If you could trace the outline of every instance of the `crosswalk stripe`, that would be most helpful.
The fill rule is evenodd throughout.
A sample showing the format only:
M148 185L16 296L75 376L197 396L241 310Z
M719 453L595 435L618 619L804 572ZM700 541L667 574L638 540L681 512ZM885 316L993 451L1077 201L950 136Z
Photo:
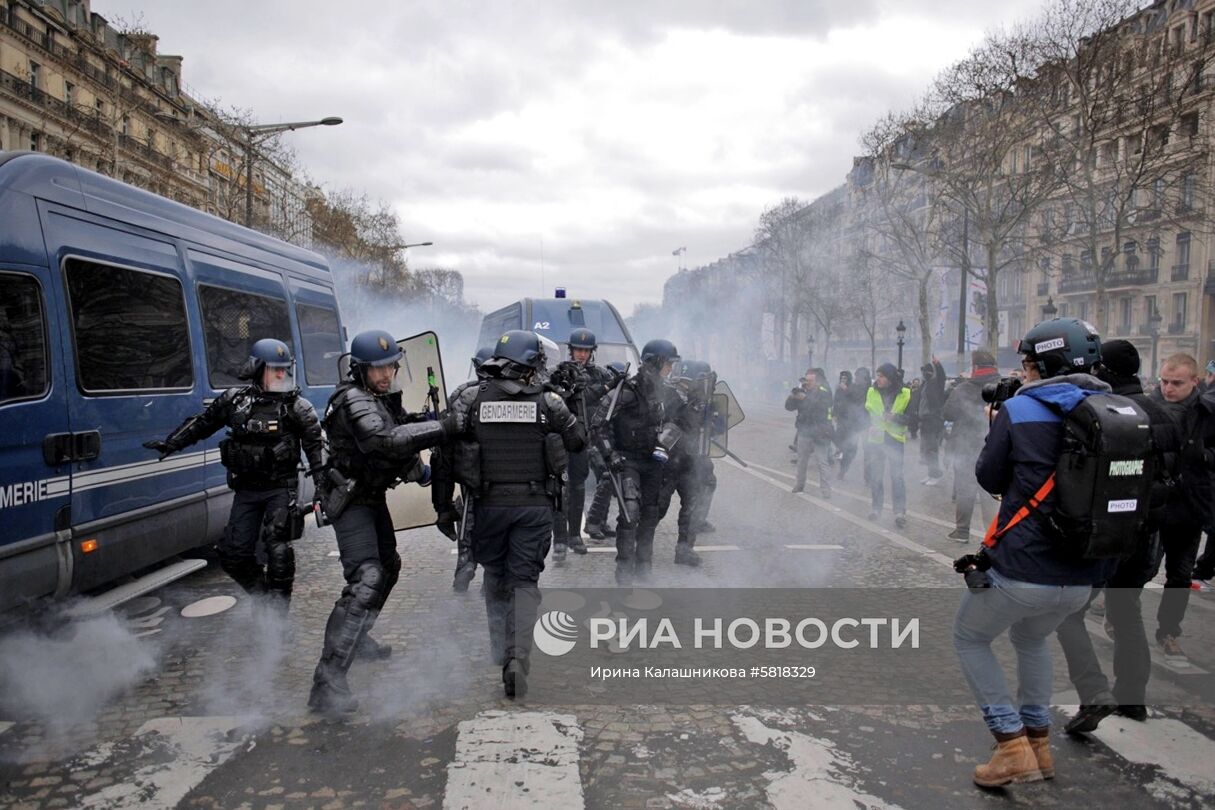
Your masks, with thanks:
M447 766L448 781L443 804L445 810L490 807L506 810L521 808L558 807L564 810L578 810L585 805L579 770L579 746L584 736L575 716L550 712L524 712L491 710L459 723L454 758Z
M144 723L131 738L118 742L104 743L79 757L80 767L129 769L130 775L121 783L110 785L79 800L78 806L98 810L121 810L125 808L174 807L211 772L220 766L245 744L251 733L248 717L162 717Z
M854 774L857 768L851 756L833 746L829 740L818 738L799 732L769 727L761 718L748 714L734 714L732 722L750 742L759 745L773 745L789 759L792 768L787 771L770 771L763 775L769 781L765 788L767 802L777 810L801 810L808 806L840 808L864 807L873 810L897 810L898 806L862 791Z
M1092 736L1130 763L1156 766L1169 781L1159 778L1143 786L1145 790L1160 800L1175 802L1180 789L1190 793L1192 798L1207 802L1215 793L1215 778L1210 765L1215 761L1215 741L1196 731L1185 723L1172 718L1153 716L1145 723L1113 715L1103 720ZM1061 706L1069 716L1077 710L1078 706Z

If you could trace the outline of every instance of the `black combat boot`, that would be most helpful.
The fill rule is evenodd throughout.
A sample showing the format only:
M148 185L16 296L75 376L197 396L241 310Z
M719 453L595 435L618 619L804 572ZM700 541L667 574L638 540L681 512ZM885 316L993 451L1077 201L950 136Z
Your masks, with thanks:
M512 700L525 697L527 692L527 668L526 663L518 659L512 658L504 665L502 677L504 685L505 695Z
M579 533L569 536L567 544L568 548L578 555L584 555L588 553L587 547Z
M355 658L361 660L384 660L390 657L392 653L392 646L388 644L382 644L374 639L369 634L364 633L356 647Z
M702 561L700 556L694 551L691 543L687 542L678 542L676 546L674 560L675 564L693 567L700 566Z

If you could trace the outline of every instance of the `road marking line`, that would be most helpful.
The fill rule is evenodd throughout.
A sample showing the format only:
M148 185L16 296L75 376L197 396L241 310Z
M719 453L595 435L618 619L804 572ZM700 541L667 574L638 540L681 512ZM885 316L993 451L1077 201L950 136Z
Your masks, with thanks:
M736 713L732 718L733 723L749 741L758 745L773 745L788 758L792 768L787 771L769 771L763 775L768 781L764 788L768 803L777 810L793 809L800 810L808 806L840 808L863 807L873 809L897 810L898 806L889 803L862 790L859 785L858 771L862 770L849 754L834 747L829 740L766 725L759 717Z
M174 807L213 771L227 761L250 738L249 717L165 717L147 721L131 737L121 741L103 744L80 756L81 761L89 767L117 768L119 772L130 769L130 774L123 783L110 785L79 800L79 807L112 810L124 808Z
M1112 715L1103 720L1092 736L1128 762L1159 767L1162 776L1143 786L1155 798L1172 803L1178 799L1178 791L1181 790L1206 803L1215 792L1215 778L1212 774L1211 764L1215 759L1215 742L1177 719L1153 716L1146 723ZM1077 711L1077 706L1061 706L1070 715Z
M852 515L851 513L833 506L828 502L804 493L795 495L831 512L839 518L880 536L892 543L908 550L937 561L952 568L952 559L946 555L908 539L904 536L877 526L872 521ZM728 464L734 468L766 482L783 491L787 492L781 482L751 468L757 466L744 467L728 459Z
M831 544L790 544L783 547L792 550L807 550L811 551L826 550L841 550L845 547L841 545Z
M506 810L521 808L559 807L563 810L577 810L585 805L579 770L579 748L583 733L574 715L551 712L530 712L491 710L459 723L454 757L447 767L447 785L443 803L445 810L490 807Z
M908 510L906 514L912 518L952 530L956 528L956 524L925 514ZM871 501L869 497L849 491L840 486L832 488L832 495L841 494L858 502L868 505ZM750 466L760 469L766 472L791 479L796 478L792 474L766 467L752 462L748 462ZM974 537L982 540L984 533L971 528L970 534ZM807 486L819 487L818 483L808 482Z

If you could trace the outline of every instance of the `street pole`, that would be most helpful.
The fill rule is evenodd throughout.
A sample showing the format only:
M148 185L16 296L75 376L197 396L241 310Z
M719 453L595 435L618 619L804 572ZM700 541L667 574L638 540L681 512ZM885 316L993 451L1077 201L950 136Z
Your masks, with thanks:
M253 193L253 164L255 152L254 135L266 136L299 129L320 126L334 126L343 123L343 118L331 116L317 121L293 122L278 124L258 124L241 127L244 137L245 165L245 205L244 226L252 227Z
M966 326L967 316L969 269L969 241L968 237L969 221L969 209L964 207L964 215L962 237L962 260L960 270L960 281L958 319L957 358L957 373L962 375L966 362L967 338L967 330Z
M245 210L244 223L245 227L251 227L253 203L253 151L252 133L249 129L245 129L245 154L246 168Z
M897 368L899 376L899 385L901 385L904 377L903 362L903 351L905 343L904 335L906 331L906 327L901 319L896 327L897 338L896 342L898 354Z

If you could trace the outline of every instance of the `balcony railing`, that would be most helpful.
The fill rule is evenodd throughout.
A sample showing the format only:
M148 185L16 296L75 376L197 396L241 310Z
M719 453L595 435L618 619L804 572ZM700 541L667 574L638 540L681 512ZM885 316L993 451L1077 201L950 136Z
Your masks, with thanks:
M16 96L39 106L97 135L106 134L109 130L108 124L97 116L65 102L32 85L28 80L0 70L0 88Z
M137 140L128 135L123 134L119 136L120 145L132 153L147 161L155 164L169 171L173 171L173 160L168 156L157 151L145 143Z
M1171 279L1173 282L1184 281L1188 280L1189 276L1189 263L1185 264L1180 264L1172 266Z
M1058 291L1061 293L1080 292L1095 289L1096 283L1095 276L1090 273L1074 273L1060 278L1058 285Z

